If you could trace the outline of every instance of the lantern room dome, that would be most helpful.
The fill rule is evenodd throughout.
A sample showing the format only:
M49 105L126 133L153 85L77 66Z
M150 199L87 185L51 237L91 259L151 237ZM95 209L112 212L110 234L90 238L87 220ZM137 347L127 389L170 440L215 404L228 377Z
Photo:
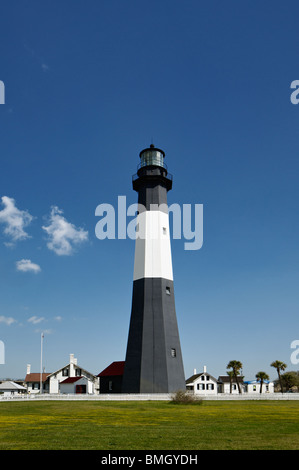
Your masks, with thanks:
M159 166L164 168L164 164L165 152L162 150L157 148L152 144L151 143L150 147L145 149L141 151L139 155L141 160L140 163L140 167L149 166Z

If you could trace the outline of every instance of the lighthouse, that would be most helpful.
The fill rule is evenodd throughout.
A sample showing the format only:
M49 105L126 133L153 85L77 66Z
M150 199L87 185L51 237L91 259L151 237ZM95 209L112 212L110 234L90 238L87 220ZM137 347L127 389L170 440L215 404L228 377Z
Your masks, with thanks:
M131 315L122 387L122 393L167 393L186 389L183 364L175 306L173 275L167 199L167 192L172 189L172 177L168 172L164 162L165 152L151 144L150 147L141 151L137 174L133 176L133 188L138 194L138 210L136 230L134 271Z

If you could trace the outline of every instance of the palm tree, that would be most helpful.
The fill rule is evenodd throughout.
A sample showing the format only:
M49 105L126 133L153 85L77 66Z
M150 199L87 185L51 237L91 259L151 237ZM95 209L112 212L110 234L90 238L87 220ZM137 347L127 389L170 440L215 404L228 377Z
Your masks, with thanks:
M240 371L243 367L242 363L240 361L232 360L232 362L231 360L227 366L227 369L232 369L233 375L235 377L239 393L240 394L242 393L241 390L239 382L237 377L240 373Z
M230 385L230 394L232 394L232 380L234 375L233 371L227 371L228 377L229 375Z
M284 363L280 361L277 360L273 362L270 365L275 368L278 374L278 376L280 384L281 389L281 393L283 393L283 389L282 380L281 378L280 371L284 371L286 369L287 365Z
M260 380L260 393L262 393L262 387L265 380L269 380L269 375L264 372L261 371L256 374L256 379L259 380Z

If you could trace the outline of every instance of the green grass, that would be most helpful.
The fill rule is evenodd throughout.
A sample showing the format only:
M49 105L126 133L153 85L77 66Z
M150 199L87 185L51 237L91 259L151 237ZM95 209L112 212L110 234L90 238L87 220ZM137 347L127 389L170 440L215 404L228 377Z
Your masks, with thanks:
M66 449L71 450L182 450L273 449L291 450L299 448L299 401L204 401L202 405L186 404L178 406L170 402L158 402L152 401L140 402L82 401L54 401L36 402L32 401L26 402L0 402L0 450Z

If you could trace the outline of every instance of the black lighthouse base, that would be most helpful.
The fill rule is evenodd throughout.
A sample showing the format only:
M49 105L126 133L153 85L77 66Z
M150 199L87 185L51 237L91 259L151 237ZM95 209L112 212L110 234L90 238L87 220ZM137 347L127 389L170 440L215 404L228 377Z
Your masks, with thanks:
M144 278L133 281L133 289L132 308L127 349L122 388L122 393L171 393L186 388L180 343L175 308L173 282L162 278Z

